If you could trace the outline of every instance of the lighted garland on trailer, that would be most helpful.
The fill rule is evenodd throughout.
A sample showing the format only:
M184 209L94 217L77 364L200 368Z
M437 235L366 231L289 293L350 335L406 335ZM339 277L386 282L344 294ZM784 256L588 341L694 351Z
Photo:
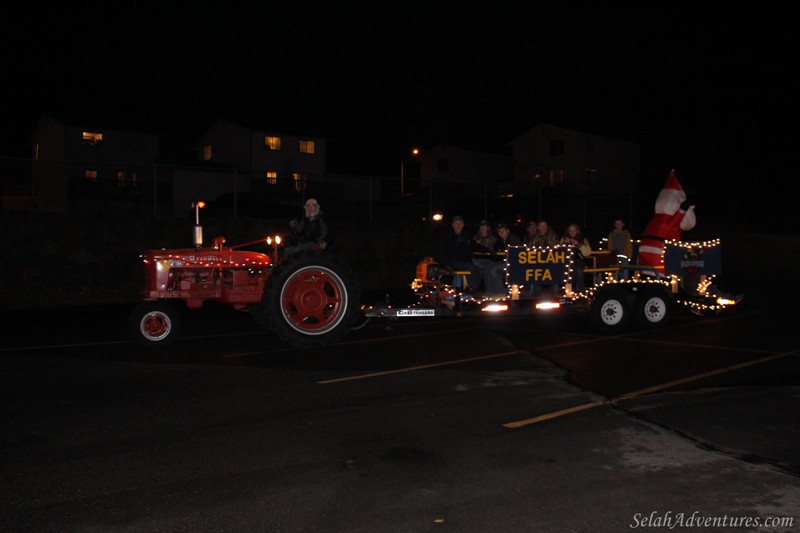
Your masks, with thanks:
M664 257L662 253L661 267L653 267L652 273L654 277L643 276L639 271L633 272L630 279L618 279L615 275L619 268L605 272L604 278L591 287L579 293L571 291L576 271L575 266L575 253L574 248L560 245L541 247L525 245L518 248L523 248L526 252L535 251L541 254L548 255L557 251L565 253L565 276L564 280L568 288L565 295L573 301L593 298L598 290L608 285L637 284L646 284L661 285L676 293L681 278L677 275L664 276L656 271L664 269ZM692 251L715 247L720 245L720 239L692 242L666 240L664 245L672 245ZM696 310L703 311L707 310L714 311L723 309L726 305L703 303L682 298L676 298L676 302ZM468 296L477 302L498 302L519 293L519 285L509 285L506 295L498 296ZM704 297L711 297L706 292L711 285L716 275L702 276L697 288L698 295ZM464 292L450 288L447 292L451 298L457 295L466 296ZM412 289L422 288L422 280L416 279L411 283ZM504 277L508 278L510 272L509 261L504 261Z
M591 298L601 288L610 284L617 285L627 283L634 283L638 284L647 283L659 284L670 288L673 292L677 292L677 288L680 278L676 275L670 275L669 279L659 278L642 278L637 271L630 280L622 280L614 278L612 272L607 272L605 280L580 293L573 293L569 296L573 301L582 298ZM691 251L715 247L720 245L720 239L690 242L668 240L664 243ZM676 297L677 302L698 311L715 311L724 309L725 305L704 303ZM713 283L715 275L709 275L702 278L697 288L698 295L707 297L707 290ZM661 269L663 270L663 256Z
M637 284L637 285L646 284L662 285L668 287L670 286L671 282L663 279L647 278L639 278L635 276L635 277L629 280L618 280L614 279L600 282L592 287L587 289L580 293L572 293L570 297L573 301L583 298L591 298L601 288L608 285Z
M689 242L674 240L666 240L665 245L669 244L686 249L689 251L702 250L719 246L721 241L717 238L712 240ZM694 310L701 311L709 310L710 311L716 311L724 309L726 305L718 304L709 304L692 301L679 298L677 301L689 307ZM710 275L708 276L702 276L697 288L697 291L700 296L711 297L706 292L711 285L716 275Z
M711 248L720 245L720 239L718 238L716 239L707 241L689 242L680 241L672 240L666 240L664 244L671 244L675 245L679 247L692 248L698 248L702 249L707 248Z

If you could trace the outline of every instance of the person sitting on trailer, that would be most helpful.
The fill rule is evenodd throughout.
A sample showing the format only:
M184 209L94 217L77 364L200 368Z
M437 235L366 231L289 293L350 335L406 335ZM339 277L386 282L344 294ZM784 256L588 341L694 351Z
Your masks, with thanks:
M494 255L492 264L487 271L486 282L487 296L505 296L507 291L505 281L506 254L509 246L522 246L521 239L515 234L511 233L509 226L505 223L499 223L496 229L498 238L494 244Z
M556 233L545 219L539 219L537 222L531 221L528 226L528 232L525 241L525 245L531 247L551 247L557 245L559 240Z
M472 240L470 233L465 230L465 222L462 216L458 215L452 218L451 226L452 230L445 233L440 240L437 258L442 267L453 272L470 272L466 279L466 283L467 287L473 287Z
M608 236L608 250L613 253L616 253L616 264L629 264L632 257L633 249L633 243L630 231L625 226L625 221L620 217L614 218L614 227Z
M487 220L481 220L478 231L474 236L472 240L472 270L473 274L471 282L474 289L478 290L480 283L485 281L488 274L488 269L493 265L494 248L497 238L492 231Z
M591 253L591 247L588 240L583 234L578 224L573 223L568 226L565 234L560 241L560 244L568 246L574 247L575 251L573 258L573 268L574 274L573 278L575 291L579 293L583 291L585 285L584 276L585 260Z

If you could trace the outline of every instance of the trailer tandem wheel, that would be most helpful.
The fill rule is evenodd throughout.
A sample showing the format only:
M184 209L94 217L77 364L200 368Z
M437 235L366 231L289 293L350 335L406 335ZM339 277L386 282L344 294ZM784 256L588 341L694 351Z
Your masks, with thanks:
M671 300L663 288L659 287L654 287L645 289L638 294L635 299L635 312L638 323L645 328L653 328L665 324L670 316L670 310Z
M628 322L631 313L629 293L624 289L614 286L601 288L596 295L591 310L591 317L593 325L599 330L606 333L616 333L624 330Z

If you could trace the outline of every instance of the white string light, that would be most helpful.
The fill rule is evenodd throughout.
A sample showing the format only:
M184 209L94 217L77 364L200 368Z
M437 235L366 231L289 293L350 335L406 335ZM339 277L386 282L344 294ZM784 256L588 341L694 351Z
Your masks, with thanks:
M675 294L675 302L697 311L717 311L731 305L725 300L714 299L707 291L712 286L715 275L703 276L697 286L695 295L707 301L698 301L690 295L681 296L679 290L680 276L673 274L664 278L663 269L664 254L660 255L662 266L644 267L640 270L633 270L627 279L619 279L620 268L616 265L605 270L596 270L596 284L579 292L571 291L576 273L574 247L559 245L538 247L538 246L521 245L509 247L527 253L533 251L537 253L537 258L547 256L556 251L565 253L564 274L565 297L574 302L581 300L591 300L599 290L607 286L658 285ZM466 294L452 287L443 288L442 292L448 298L454 300L458 297L479 303L499 302L507 299L518 300L526 285L510 284L505 295L478 295ZM666 240L664 244L691 250L701 250L720 246L720 238L701 241L692 241ZM416 291L424 288L425 284L433 281L416 278L410 287ZM503 269L505 280L510 274L510 263L506 258ZM546 260L538 264L547 265Z

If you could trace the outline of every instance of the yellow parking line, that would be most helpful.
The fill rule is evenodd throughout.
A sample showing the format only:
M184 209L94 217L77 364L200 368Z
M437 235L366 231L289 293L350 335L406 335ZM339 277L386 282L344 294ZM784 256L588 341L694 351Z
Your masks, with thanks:
M371 378L375 377L402 373L431 368L458 364L507 356L521 353L519 350L462 359L446 361L442 362L397 369L345 377L327 380L317 381L318 384L328 384L355 380Z
M600 400L598 401L590 402L569 408L541 415L523 420L503 424L504 427L513 429L537 423L555 418L605 405L609 404L611 400Z
M435 367L452 365L506 356L521 353L531 353L545 350L568 347L601 341L614 337L594 337L589 339L580 340L561 343L544 347L537 348L531 351L522 351L518 350L500 353L448 361L424 365L409 367L387 371L377 372L327 380L316 382L319 384L325 384L377 377L394 374ZM355 341L358 342L372 342L368 340L366 341ZM429 335L427 333L415 335ZM404 338L407 336L400 336L397 338ZM437 334L442 332L431 333Z
M469 358L448 361L399 369L346 377L316 382L319 384L325 384L377 377L423 369L434 367L452 365L485 359L489 359L519 353L533 353L547 350L563 348L604 341L612 339L620 338L620 336L609 336L605 337L595 336L593 337L540 347L524 352L519 350ZM394 337L399 339L416 336L422 336L442 333L442 330L437 332L414 334ZM348 342L340 344L353 344L365 342L373 342L377 339L369 339L368 340ZM471 328L460 328L447 331L458 331L462 329L473 329ZM385 337L378 340L385 340ZM240 355L236 354L233 357Z
M709 371L630 392L613 398L591 402L526 419L503 424L503 427L514 429L597 407L608 405L677 386L740 369L764 363L788 356L798 355L798 349L770 356Z
M448 329L416 333L396 335L385 337L380 337L369 339L364 339L349 341L344 341L336 344L336 346L362 344L376 342L381 342L418 337L422 337L462 331L476 329L473 327L458 327Z
M744 352L756 354L774 354L774 350L768 350L744 347L739 347L720 345L699 344L683 342L654 339L644 339L627 337L629 338L624 339L633 342L655 344L667 346L676 346L686 349L721 350L731 352Z
M440 330L428 332L398 335L394 335L389 337L381 337L370 339L365 339L340 342L330 346L340 346L362 344L391 341L394 340L435 335L439 335L445 333L457 332L475 328L460 327L444 330ZM274 353L280 353L296 351L301 351L309 349L304 347L296 347L288 346L288 347L265 350L227 354L220 356L223 358L234 358Z

